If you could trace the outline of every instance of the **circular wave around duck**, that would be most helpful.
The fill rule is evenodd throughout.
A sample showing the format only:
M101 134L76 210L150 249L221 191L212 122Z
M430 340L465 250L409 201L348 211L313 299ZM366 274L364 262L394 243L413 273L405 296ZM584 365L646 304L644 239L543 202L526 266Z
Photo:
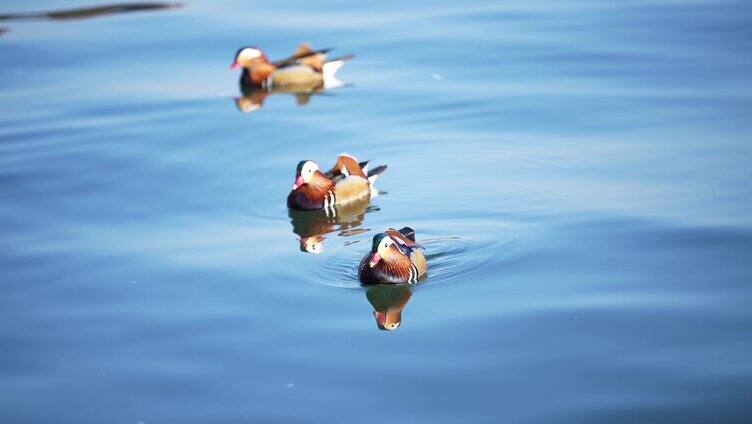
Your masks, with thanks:
M524 252L525 240L529 229L521 225L510 223L497 223L475 226L470 223L459 224L451 221L418 222L414 227L416 231L418 243L424 246L424 251L428 264L427 276L417 285L421 287L465 281L491 271L502 272L505 265L510 264L521 257ZM312 282L317 284L350 289L360 288L357 269L360 260L370 249L370 242L375 232L369 231L355 240L349 241L328 256L313 275Z

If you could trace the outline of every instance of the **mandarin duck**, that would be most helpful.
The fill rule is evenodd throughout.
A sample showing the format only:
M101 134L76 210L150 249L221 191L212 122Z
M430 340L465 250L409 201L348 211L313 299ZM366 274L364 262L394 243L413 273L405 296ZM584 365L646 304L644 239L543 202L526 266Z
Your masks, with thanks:
M427 266L425 257L419 249L423 247L416 243L414 230L409 227L405 227L398 231L391 228L382 233L376 234L373 238L371 252L363 257L359 265L359 280L363 285L386 284L410 284L415 283L426 274Z
M335 208L347 204L369 198L377 193L373 185L377 177L386 169L386 165L379 166L369 171L367 167L368 161L359 163L355 158L343 152L337 159L333 168L325 173L321 172L317 163L310 160L301 161L297 166L294 185L287 198L287 204L290 209L299 210L318 210L323 209L328 215L330 210L335 216L337 212Z
M271 89L287 88L299 91L313 91L334 86L340 86L341 82L335 78L335 74L343 64L354 56L347 55L331 59L326 58L326 54L330 49L313 50L307 43L302 43L290 57L274 62L269 62L268 58L263 51L255 47L249 46L241 48L237 51L233 63L229 66L232 68L243 67L240 82L241 88L254 87L260 87Z
M412 294L409 288L405 286L385 285L377 285L367 289L366 295L367 299L374 309L373 313L377 326L381 330L392 331L397 329L400 325L402 320L401 314L404 308L410 299Z

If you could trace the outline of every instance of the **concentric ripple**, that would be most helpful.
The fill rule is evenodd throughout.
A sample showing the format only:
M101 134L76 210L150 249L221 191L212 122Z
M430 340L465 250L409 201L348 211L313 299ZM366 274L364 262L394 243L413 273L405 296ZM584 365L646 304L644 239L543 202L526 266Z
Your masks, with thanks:
M505 266L520 258L524 251L526 236L531 229L512 223L495 223L491 225L471 225L465 221L461 225L452 221L432 221L415 224L417 241L424 246L428 265L428 273L419 286L427 286L450 283L461 283L492 268L502 272ZM357 267L360 260L369 250L371 237L376 233L371 231L359 236L357 242L349 242L331 253L322 263L309 281L318 284L351 289L360 287L357 274Z

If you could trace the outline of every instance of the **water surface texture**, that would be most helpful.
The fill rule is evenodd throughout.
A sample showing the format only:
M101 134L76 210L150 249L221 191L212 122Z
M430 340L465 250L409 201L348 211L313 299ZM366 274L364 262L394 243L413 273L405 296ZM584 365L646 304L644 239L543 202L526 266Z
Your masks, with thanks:
M632 1L320 2L191 1L180 7L81 13L83 19L3 19L0 27L0 421L9 423L408 422L660 423L751 422L752 401L752 4L740 1ZM259 45L273 58L284 58L302 41L356 55L338 74L346 86L309 95L261 92L262 108L238 88L238 73L227 69L238 46ZM327 168L342 151L389 166L376 185L387 193L332 217L299 217L284 205L298 161L311 158ZM413 226L429 257L428 279L418 288L368 291L358 286L356 267L376 230ZM102 5L81 1L47 2L4 0L0 15L57 11ZM400 322L392 332L378 329L375 311Z

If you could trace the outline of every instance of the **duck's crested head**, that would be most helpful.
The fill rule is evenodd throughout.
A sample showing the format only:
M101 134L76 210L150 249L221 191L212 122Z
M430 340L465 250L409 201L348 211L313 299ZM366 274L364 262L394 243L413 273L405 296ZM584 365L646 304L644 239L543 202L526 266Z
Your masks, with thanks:
M385 233L379 233L374 236L373 241L370 261L368 265L372 268L378 264L381 260L389 260L397 254L402 254L395 245L394 240Z
M233 63L229 66L232 68L243 67L250 67L258 63L265 63L269 61L265 53L259 48L252 46L246 46L237 50Z
M299 162L296 169L295 182L292 187L293 191L304 184L309 183L317 171L319 171L319 167L317 163L313 161L309 160L304 160Z
M384 238L386 237L386 233L379 233L375 235L374 236L372 242L372 248L371 253L376 253L378 250L379 245Z

